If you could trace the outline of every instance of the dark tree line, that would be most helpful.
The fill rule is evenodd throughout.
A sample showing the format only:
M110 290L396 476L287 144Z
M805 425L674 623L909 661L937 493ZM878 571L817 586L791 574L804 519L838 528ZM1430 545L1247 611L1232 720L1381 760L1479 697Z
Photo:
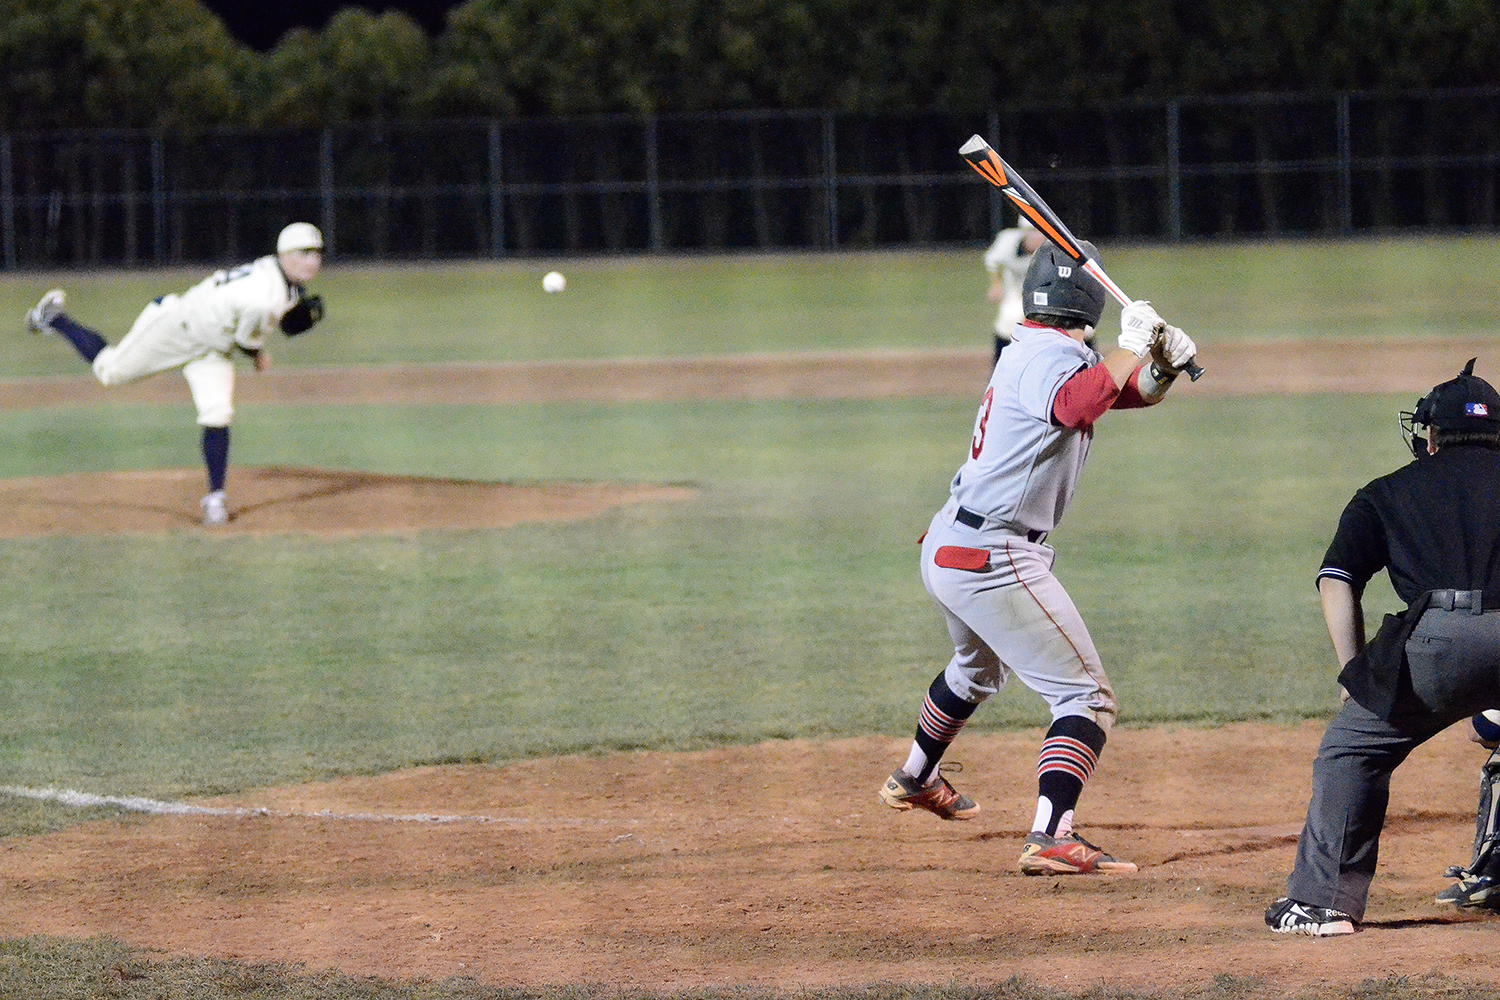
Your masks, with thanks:
M658 0L471 0L452 10L441 33L431 37L404 15L346 7L319 32L293 30L266 54L241 45L198 0L0 0L0 129L17 130L86 127L316 126L345 122L626 112L651 114L755 108L866 112L932 110L969 112L1007 104L1272 91L1393 90L1500 84L1500 7L1491 0L1308 0L1276 5L1232 0Z

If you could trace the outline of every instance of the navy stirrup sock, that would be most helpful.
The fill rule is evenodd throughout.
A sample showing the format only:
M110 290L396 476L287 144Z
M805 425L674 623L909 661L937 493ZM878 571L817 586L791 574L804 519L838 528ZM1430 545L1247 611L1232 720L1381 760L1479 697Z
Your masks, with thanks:
M91 364L102 349L108 345L104 338L96 332L79 324L64 314L59 314L49 324L52 329L69 341L86 362Z
M222 491L226 480L230 436L229 427L204 427L202 431L202 452L208 474L209 492Z

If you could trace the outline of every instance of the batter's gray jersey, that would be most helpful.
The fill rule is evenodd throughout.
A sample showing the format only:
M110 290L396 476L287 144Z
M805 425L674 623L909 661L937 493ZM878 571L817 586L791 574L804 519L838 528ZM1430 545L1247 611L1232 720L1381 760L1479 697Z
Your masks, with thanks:
M1079 431L1052 423L1053 404L1060 386L1075 373L1102 360L1099 354L1058 330L1023 326L1016 328L1013 342L1000 356L977 414L967 459L952 482L951 496L959 505L985 518L986 525L1004 527L1020 535L1049 532L1055 528L1071 500L1092 441L1092 429Z

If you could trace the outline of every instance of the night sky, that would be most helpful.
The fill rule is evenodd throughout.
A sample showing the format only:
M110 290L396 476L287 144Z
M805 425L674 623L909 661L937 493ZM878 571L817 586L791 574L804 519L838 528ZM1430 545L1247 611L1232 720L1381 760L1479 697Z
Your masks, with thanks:
M249 0L203 0L205 6L219 16L234 37L258 50L269 50L290 28L299 27L320 30L337 11L346 7L358 6L376 13L401 9L433 37L442 31L446 10L458 5L459 0L368 0L359 4L337 0L264 0L260 3Z

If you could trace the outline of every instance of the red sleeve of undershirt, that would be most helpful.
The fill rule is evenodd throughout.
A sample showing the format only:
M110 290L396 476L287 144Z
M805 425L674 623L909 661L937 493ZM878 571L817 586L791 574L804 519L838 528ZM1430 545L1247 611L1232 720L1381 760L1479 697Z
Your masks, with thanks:
M1058 425L1080 430L1088 428L1114 404L1120 392L1107 368L1102 363L1080 370L1065 381L1053 399L1053 419Z
M1081 370L1069 378L1060 388L1054 399L1053 412L1054 419L1059 425L1077 429L1084 429L1092 425L1109 408L1139 408L1151 405L1142 395L1138 385L1141 368L1137 367L1132 373L1123 388L1117 388L1112 377L1104 365L1098 364Z
M1144 398L1139 388L1139 377L1143 367L1137 366L1128 379L1126 385L1122 388L1111 408L1121 409L1145 407L1153 404Z

